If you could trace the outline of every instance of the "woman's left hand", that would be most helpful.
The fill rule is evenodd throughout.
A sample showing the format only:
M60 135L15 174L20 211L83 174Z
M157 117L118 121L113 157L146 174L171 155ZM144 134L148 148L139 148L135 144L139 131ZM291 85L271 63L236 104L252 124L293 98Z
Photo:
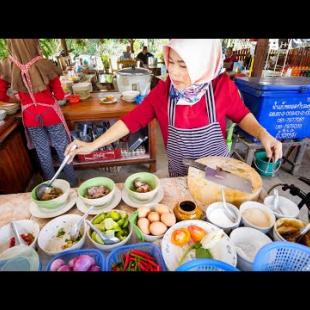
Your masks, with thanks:
M282 143L269 134L267 131L263 131L259 137L259 139L264 147L266 151L267 155L268 158L272 158L274 161L275 162L281 158L282 158Z

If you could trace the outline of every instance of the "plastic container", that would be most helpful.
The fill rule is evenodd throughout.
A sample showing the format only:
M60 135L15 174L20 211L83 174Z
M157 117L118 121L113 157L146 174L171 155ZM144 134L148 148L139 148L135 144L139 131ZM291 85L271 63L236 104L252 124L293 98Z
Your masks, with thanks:
M256 168L257 171L263 176L274 176L274 175L280 168L281 164L281 160L279 160L275 163L269 160L267 156L265 151L257 151L255 154L255 159L254 164Z
M310 248L303 245L290 242L277 241L266 245L258 252L255 258L253 265L253 270L256 271L310 271Z
M51 265L55 260L60 258L64 260L66 264L67 263L73 258L82 255L87 255L91 256L95 259L96 263L101 269L101 271L105 271L105 257L101 251L96 249L80 249L76 250L73 250L69 251L56 255L53 259L49 261L47 267L46 266L46 271L50 271Z
M31 247L22 245L20 245L10 248L3 252L0 256L0 271L41 271L42 266L41 265L39 256L35 250Z
M112 251L107 257L106 262L106 271L111 271L112 269L112 265L119 262L123 253L127 253L131 250L136 249L147 252L155 258L157 263L161 266L161 271L167 271L166 266L163 259L160 248L156 245L152 243L136 243L138 244L134 244L123 246L113 250Z
M235 81L243 97L244 101L247 106L255 116L262 126L266 128L268 132L279 140L292 139L302 139L310 136L310 79L306 77L279 77L247 78L237 78ZM243 132L244 135L252 141L258 142L259 141Z
M224 262L217 260L213 259L209 259L205 258L207 259L195 259L188 262L180 266L175 270L178 271L230 271L232 272L239 271L237 268Z

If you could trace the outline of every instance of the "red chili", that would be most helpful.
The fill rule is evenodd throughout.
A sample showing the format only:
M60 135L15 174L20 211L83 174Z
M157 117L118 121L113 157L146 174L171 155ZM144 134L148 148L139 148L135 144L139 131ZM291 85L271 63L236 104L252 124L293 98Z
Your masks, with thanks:
M146 262L154 267L158 268L157 267L158 265L155 261L148 259L142 257L136 256L137 257ZM133 256L135 256L135 255L134 253Z
M147 271L145 272L149 271L148 268L143 265L142 262L138 262L140 263L138 265L142 272L143 271Z
M124 270L126 270L130 261L130 257L128 253L124 254L125 257Z
M145 258L148 259L156 261L155 260L155 258L154 257L150 255L145 252L135 249L136 250L132 250L131 253L132 253Z

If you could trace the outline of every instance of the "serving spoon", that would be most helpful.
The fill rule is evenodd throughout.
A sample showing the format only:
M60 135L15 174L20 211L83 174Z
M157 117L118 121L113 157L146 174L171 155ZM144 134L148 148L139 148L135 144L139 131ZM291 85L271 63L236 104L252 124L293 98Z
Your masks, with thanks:
M36 193L37 199L39 199L40 200L44 194L45 193L51 191L52 187L53 189L52 185L55 180L63 169L71 157L69 154L64 158L64 159L60 166L55 174L52 179L45 183L39 185L36 189ZM76 149L77 147L77 145L73 145L71 149L72 151Z

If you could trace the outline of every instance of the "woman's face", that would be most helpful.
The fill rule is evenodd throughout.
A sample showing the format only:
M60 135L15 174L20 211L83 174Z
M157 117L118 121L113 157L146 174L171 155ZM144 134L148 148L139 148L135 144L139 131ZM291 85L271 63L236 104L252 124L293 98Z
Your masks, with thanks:
M170 48L170 50L168 58L168 70L170 78L173 83L173 84L178 91L183 90L188 87L192 84L188 73L187 68L185 63L175 50L174 50Z

